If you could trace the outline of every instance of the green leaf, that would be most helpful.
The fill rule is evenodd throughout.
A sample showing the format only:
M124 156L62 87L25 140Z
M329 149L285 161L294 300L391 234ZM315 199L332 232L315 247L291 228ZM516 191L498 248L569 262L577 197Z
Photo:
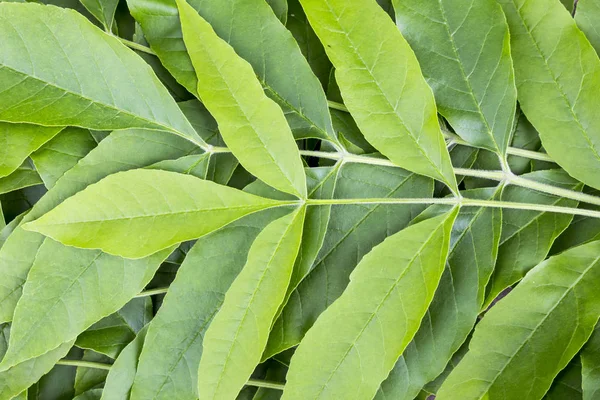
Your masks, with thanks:
M75 394L78 395L103 384L108 374L108 370L79 366L76 369L76 373L74 385ZM102 354L96 353L90 350L84 350L82 358L82 361L88 361L106 364L112 363L112 359Z
M545 261L533 269L513 291L488 311L476 329L467 354L445 381L437 395L437 400L456 399L540 399L550 387L552 381L580 349L591 334L600 314L600 297L595 296L597 283L600 278L600 242L594 242L572 249Z
M3 51L0 56L0 80L0 121L32 123L49 126L63 126L70 125L99 130L142 128L172 132L188 139L199 145L203 143L148 65L113 36L103 33L76 11L31 3L26 4L0 3L0 34L3 38Z
M75 249L67 247L48 239L40 247L23 289L23 294L18 303L14 314L8 351L0 364L0 371L41 355L68 341L74 340L79 334L101 319L120 309L148 283L164 259L171 253L172 249L165 250L145 259L129 260L104 254L99 251Z
M66 355L74 342L63 343L57 348L51 350L39 357L25 361L7 370L0 371L0 399L11 399L18 395L36 382L53 368L57 361Z
M317 320L298 347L291 363L283 399L355 399L372 398L380 385L415 334L436 290L444 268L449 247L451 230L458 208L452 211L411 226L389 237L364 257L350 276L350 283L344 292Z
M296 138L315 137L335 141L335 135L332 128L326 100L323 90L289 31L284 27L264 0L193 0L189 3L211 24L219 36L228 42L238 54L251 64L267 94L283 108L291 128ZM132 14L141 25L148 41L163 63L176 79L192 93L197 93L198 80L189 56L185 49L175 0L127 0Z
M44 127L36 125L26 124L19 124L0 122L0 178L10 175L13 172L22 164L29 155L57 135L64 128L60 127Z
M77 368L67 366L55 365L51 370L32 386L28 389L24 398L26 400L70 399L76 396L74 387ZM83 351L74 347L66 354L65 358L75 360L81 358Z
M83 5L105 28L106 32L112 32L113 28L115 13L119 0L80 0Z
M396 22L403 35L414 50L425 77L433 90L440 115L445 117L456 133L471 144L494 152L504 159L511 137L517 97L510 48L508 27L500 7L495 0L480 0L467 2L454 0L395 0Z
M360 129L371 144L394 163L409 170L441 180L453 190L458 190L443 136L439 127L436 108L432 93L422 75L416 57L388 15L373 0L300 0L302 5L313 28L324 45L328 55L336 69L336 79L346 104Z
M520 106L529 120L538 131L545 149L552 158L573 177L595 188L600 188L600 114L596 112L600 105L600 99L595 88L600 84L600 61L596 53L567 10L556 0L498 0L504 10L510 28L512 53Z
M379 204L377 205L340 205L332 207L331 214L323 245L308 274L291 294L287 303L273 327L263 359L268 358L298 344L321 313L336 299L340 296L348 284L350 274L362 257L388 236L406 227L411 220L425 208L421 205L406 205L392 206ZM409 197L422 198L431 197L433 190L433 180L409 172L398 168L377 166L362 164L344 164L339 173L333 198L402 198Z
M248 214L275 206L291 204L262 198L191 176L166 171L138 169L113 174L90 186L63 202L51 211L35 221L23 225L24 229L41 233L67 245L85 248L100 249L106 253L129 258L141 258L178 243L200 237Z
M221 308L214 318L206 332L203 343L203 352L198 371L198 393L200 399L225 399L234 398L242 388L259 362L268 340L269 332L279 307L284 299L300 244L306 208L302 207L287 216L282 217L271 223L257 236L249 251L246 264L227 292Z
M287 0L266 0L267 4L268 3L279 20L285 25L287 20L288 10L288 5Z
M580 359L577 355L557 376L553 382L551 387L543 398L545 400L563 400L567 399L572 400L577 400L582 399L582 367Z
M108 374L102 394L102 398L106 400L129 400L131 390L137 370L140 354L144 345L147 332L147 328L145 326L138 334L133 341L128 344L119 355L112 366Z
M198 365L202 354L202 342L206 331L212 319L221 306L226 292L245 264L250 247L262 229L274 219L282 216L283 209L274 209L246 217L199 239L182 264L157 314L150 324L140 359L132 390L131 400L144 400L150 398L158 400L179 399L185 400L197 398Z
M502 222L502 213L500 209L463 207L458 214L452 229L447 264L432 302L423 319L417 333L395 365L389 376L382 384L376 399L404 399L413 400L423 387L442 373L455 352L460 348L475 324L484 300L486 286L494 268L500 237ZM462 192L465 197L488 200L499 196L500 189L489 188ZM436 216L448 210L448 206L432 206L417 218L420 220Z
M519 281L528 271L546 258L554 241L569 225L572 220L573 216L568 214L560 214L544 212L506 209L503 213L503 227L495 270L489 282L484 307L489 306L496 296L508 287ZM512 202L520 202L573 207L577 207L577 201L567 199L515 186L507 186L502 195L502 200ZM581 190L582 185L570 177L562 170L535 171L523 176L529 179L568 189Z
M599 398L600 394L600 326L597 325L590 338L581 351L581 366L583 397L584 400L594 400Z
M206 180L211 156L210 152L202 154L185 156L174 160L164 160L147 167L149 169L156 169L190 175Z
M90 152L97 144L90 132L81 128L71 127L67 127L51 140L43 145L40 149L31 154L31 158L46 187L49 189L54 186L60 177L67 171L76 165L78 161Z
M166 135L161 132L130 130L114 132L104 140L72 169L65 174L57 183L33 208L23 220L23 222L34 220L54 208L64 200L93 183L112 173L133 168L144 167L164 159L177 158L194 151L196 147L191 143L175 135ZM34 232L26 231L18 227L0 250L0 322L6 322L11 320L16 303L21 294L21 288L34 261L39 248L44 240L44 236ZM78 253L73 252L75 258Z
M136 336L139 331L151 320L153 315L152 302L148 296L143 298L134 298L121 309L97 322L84 332L79 335L75 343L78 347L92 350L96 352L104 354L112 358L116 358L119 354Z
M17 169L8 176L0 178L0 194L2 194L28 187L43 184L43 182L38 173L27 165L25 163L23 166Z
M302 198L306 198L306 181L299 152L281 109L274 101L266 97L250 65L236 54L232 47L218 37L209 24L190 6L183 0L178 0L184 39L199 80L198 93L203 102L219 124L220 132L227 145L243 166L251 173L275 188Z
M600 3L596 0L578 0L577 7L577 11L575 15L575 20L578 26L584 33L587 38L595 49L597 53L600 53L600 29L596 22L600 16Z

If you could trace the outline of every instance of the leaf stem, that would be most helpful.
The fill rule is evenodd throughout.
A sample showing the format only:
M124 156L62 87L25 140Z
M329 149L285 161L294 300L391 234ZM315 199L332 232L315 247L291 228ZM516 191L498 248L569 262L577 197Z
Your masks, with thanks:
M507 154L519 157L549 162L554 162L552 158L548 154L544 153L527 150L513 147L507 147ZM442 130L445 137L453 142L457 144L466 146L471 147L476 147L467 142L454 133L444 130ZM329 108L338 110L340 111L349 112L347 108L344 104L328 100Z
M80 367L99 369L106 370L110 370L112 366L111 364L102 363L89 361L78 360L62 359L55 364L58 365ZM245 385L280 390L284 390L284 384L282 383L272 381L255 379L249 379Z
M69 366L82 367L99 369L106 370L110 370L111 366L110 364L89 361L77 360L62 359L55 364L60 365Z
M117 38L124 44L129 47L135 50L136 50L152 55L156 56L156 54L152 49L148 47L120 37L118 36L114 36Z
M307 200L307 205L345 205L368 204L434 204L457 205L468 207L484 207L503 208L525 210L546 212L585 216L595 218L600 218L600 211L585 209L529 203L511 202L491 200L483 200L464 198L446 197L448 198L386 198L342 199L311 199Z
M141 292L135 296L133 297L138 298L145 297L155 295L167 293L167 292L169 288L167 287L163 287L161 288L157 288L144 291Z
M261 380L255 379L249 379L246 384L246 385L259 387L272 389L279 390L284 390L285 386L283 383L276 382L272 381Z

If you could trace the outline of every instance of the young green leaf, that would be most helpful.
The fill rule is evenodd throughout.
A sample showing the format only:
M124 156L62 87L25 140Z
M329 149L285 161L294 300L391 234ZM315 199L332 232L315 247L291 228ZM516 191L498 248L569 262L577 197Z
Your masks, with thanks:
M193 144L175 135L166 135L160 132L136 130L114 132L104 140L72 169L66 173L46 195L38 201L30 212L23 218L23 222L31 221L45 214L67 198L108 175L119 171L148 166L161 160L180 157L197 149ZM0 322L11 321L14 309L21 294L21 289L38 251L44 240L44 236L34 232L26 231L18 226L0 250ZM78 252L74 252L73 256L77 259Z
M554 241L569 225L572 220L573 215L533 211L517 210L503 210L503 225L498 256L494 272L489 282L484 307L487 308L491 303L503 290L517 282L532 268L545 259ZM509 186L503 190L502 200L512 202L522 202L573 207L577 207L577 201L562 198L515 186ZM570 177L562 170L548 170L546 171L536 171L523 176L529 179L568 189L581 190L582 185Z
M203 102L219 124L220 132L225 142L242 165L251 173L275 188L302 198L306 198L306 181L299 152L283 113L279 106L265 95L250 64L238 56L228 44L217 36L210 25L184 0L177 1L180 14L184 40L199 80L198 93Z
M317 137L335 142L335 134L332 128L325 95L321 86L292 36L277 18L264 0L193 0L189 3L206 20L210 23L220 37L231 45L237 53L251 64L267 95L277 102L283 109L289 124L296 138ZM192 93L197 94L198 80L189 56L185 49L175 0L148 1L140 0L128 0L128 5L133 15L140 24L151 46L163 63L181 84Z
M207 330L203 343L203 352L198 371L198 394L200 399L233 399L242 388L259 362L268 340L269 332L278 309L284 299L300 244L306 207L302 207L292 213L269 224L257 237L250 248L246 264L227 292L222 306Z
M438 179L445 183L453 190L458 190L443 136L439 127L433 94L422 76L416 57L388 15L373 0L300 0L302 5L313 28L323 44L335 68L336 79L348 108L367 139L374 147L396 164L406 169Z
M118 40L95 27L84 17L72 10L30 3L20 4L4 2L0 4L0 34L3 38L2 52L0 56L0 121L31 123L49 126L65 126L70 125L99 130L142 128L172 132L200 145L204 144L148 65Z
M509 144L515 113L517 95L510 51L508 27L500 7L495 0L408 0L395 0L396 22L402 33L415 52L424 75L434 92L439 112L445 117L458 135L473 145L490 150L504 158Z
M600 99L595 88L600 84L600 60L589 42L578 28L568 11L556 0L498 0L504 10L509 24L519 102L525 114L538 131L545 149L552 158L573 177L595 188L600 188L600 113L596 112L600 105Z
M433 296L445 267L449 247L451 230L458 208L452 211L411 226L388 238L363 258L350 277L350 283L342 295L320 316L304 338L293 357L287 377L287 383L282 399L355 399L372 398L416 332Z
M141 258L178 243L200 237L248 214L276 206L288 204L248 194L235 189L187 175L159 170L140 170L122 172L111 175L81 191L35 221L23 225L24 229L41 233L67 245L84 248L100 249L109 254L130 258Z
M23 163L28 156L55 136L65 128L61 127L44 127L37 125L0 122L0 178L10 175L13 172Z
M27 360L37 357L68 341L74 340L78 335L96 322L118 310L145 287L160 265L173 249L168 249L145 259L131 260L107 255L98 251L75 249L47 239L39 249L14 314L8 351L0 364L0 372Z
M442 373L455 352L461 347L474 325L480 312L484 300L486 286L494 268L499 243L502 224L502 213L501 209L463 207L458 214L452 229L447 264L432 302L423 319L420 328L387 378L383 383L375 399L413 400L423 387ZM499 196L500 188L487 188L461 192L465 197L489 200ZM431 206L416 219L421 220L435 216L447 211L449 206Z
M130 343L126 346L112 365L107 377L102 394L102 399L109 400L129 400L131 391L136 373L139 359L145 340L147 332L147 327L144 327Z
M600 16L600 2L597 0L578 0L577 7L577 11L575 15L575 20L578 26L584 33L587 38L595 49L597 53L600 53L600 28L596 22Z
M198 365L202 354L202 342L206 331L212 319L221 306L226 293L232 283L244 266L251 245L263 228L275 219L283 216L286 211L280 208L246 217L199 239L189 252L169 290L159 311L150 324L133 384L131 400L153 399L158 400L180 399L184 400L197 398Z
M597 282L600 278L600 242L594 242L571 249L545 261L530 271L518 286L487 313L476 329L467 354L444 382L436 398L440 400L455 399L504 399L509 398L540 399L550 387L552 381L584 344L593 331L600 314L600 297L595 295Z
M421 205L406 205L392 206L378 204L374 205L342 205L333 207L323 245L308 274L289 296L289 300L274 325L263 360L298 344L321 313L336 299L340 296L348 284L350 274L361 258L388 236L406 227L410 221L425 208ZM344 164L339 173L333 198L359 198L430 197L433 192L433 180L398 168L359 164Z
M81 128L71 127L67 127L51 140L43 145L40 149L31 154L31 158L46 187L49 189L54 186L59 178L67 171L76 165L78 161L91 151L97 144L90 132Z
M591 336L581 351L581 368L583 396L583 400L597 400L600 396L600 326L597 325Z
M201 154L185 156L174 160L164 160L147 167L149 169L155 169L185 174L197 177L201 179L206 179L207 177L211 156L210 152Z

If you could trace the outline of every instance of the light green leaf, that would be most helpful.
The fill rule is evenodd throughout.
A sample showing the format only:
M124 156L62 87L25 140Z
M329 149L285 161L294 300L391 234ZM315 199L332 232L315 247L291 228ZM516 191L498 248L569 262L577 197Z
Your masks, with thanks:
M91 389L75 397L73 400L100 400L101 398L102 393L102 389Z
M287 0L289 11L289 15L287 20L286 27L292 34L302 53L308 62L313 72L317 77L323 87L327 86L332 66L321 43L311 27L301 6L299 0ZM335 133L339 132L336 128ZM335 112L330 110L332 114Z
M569 225L572 220L573 216L568 214L560 214L544 212L506 209L503 213L503 225L499 251L495 269L488 286L484 308L487 308L498 294L524 277L528 271L546 258L554 241ZM520 202L573 207L577 207L577 201L567 199L515 186L507 186L502 195L502 200L512 202ZM567 189L581 190L582 185L560 170L535 171L523 176L529 179Z
M148 65L113 36L102 32L81 15L72 10L30 3L24 4L0 3L0 34L3 38L0 79L0 121L32 123L49 126L63 126L70 125L99 130L142 128L172 132L188 139L199 145L203 143Z
M89 131L80 128L72 127L68 127L51 140L43 145L40 149L31 154L31 158L46 187L49 189L53 187L62 175L77 164L77 162L98 145Z
M75 343L78 347L92 350L96 352L104 354L112 358L116 358L126 345L135 339L138 332L151 320L153 315L152 302L148 296L143 298L134 298L123 307L115 313L108 316L97 322L84 332L79 335Z
M139 359L145 340L147 332L147 327L144 327L138 334L135 339L128 344L119 355L112 366L108 374L102 394L102 398L106 400L129 400L131 390L136 374Z
M228 187L187 175L165 171L140 169L113 174L79 192L37 220L23 225L24 229L41 233L67 245L93 249L100 249L106 253L131 258L141 258L184 241L198 238L248 214L276 206L295 203L291 202L280 202L255 196Z
M421 205L405 205L393 206L378 204L380 205L340 205L332 207L331 214L323 245L308 274L291 294L287 303L273 327L263 359L268 358L298 344L321 313L336 299L340 296L348 284L350 274L362 257L388 236L406 227L410 221L425 208ZM339 173L333 198L363 198L408 197L423 198L430 197L433 192L433 180L409 172L398 168L377 166L362 164L344 164Z
M259 362L268 340L269 332L278 309L284 298L300 245L305 213L305 206L271 223L257 236L249 251L246 264L227 292L222 306L207 330L203 343L203 352L198 371L198 393L200 399L233 399L242 388Z
M219 38L208 23L190 6L183 0L178 0L184 39L199 80L198 93L203 102L219 124L220 132L227 145L243 166L251 173L275 188L302 198L306 198L306 181L299 152L281 109L276 103L265 95L250 65L236 54L234 50L226 42Z
M520 106L529 120L538 131L545 149L552 158L573 177L595 188L600 188L600 113L595 111L600 108L600 101L596 88L600 83L600 59L565 7L556 0L498 0L505 12L510 28L512 53Z
M583 397L584 400L597 400L600 396L600 326L597 325L590 338L581 351L581 366Z
M188 254L171 285L162 305L157 314L150 324L140 359L132 390L131 400L143 400L147 399L164 400L176 399L185 400L197 399L198 366L202 352L202 341L210 322L221 306L226 292L245 264L250 247L262 229L276 218L281 217L287 211L280 208L248 216L204 237L200 238Z
M53 368L57 361L66 355L74 342L67 342L41 356L21 363L6 370L0 371L0 399L5 400L9 400L18 395L36 382Z
M44 127L37 125L0 122L0 178L10 175L13 172L22 164L29 155L57 135L64 128L60 127Z
M300 0L302 5L313 28L324 45L328 55L336 69L336 78L346 105L366 138L374 147L396 164L411 171L426 175L442 181L452 189L458 190L443 136L439 127L433 95L422 75L416 57L388 15L373 0Z
M26 162L23 166L15 170L8 176L0 178L0 194L8 193L13 191L32 186L43 184L42 180L37 172L28 166Z
M8 351L0 364L0 371L41 355L68 341L74 340L78 335L96 322L118 310L145 287L165 258L172 252L171 248L144 259L129 260L107 255L95 250L84 250L67 247L48 239L40 247L23 289L23 294L18 303L14 314Z
M344 292L317 320L300 344L293 357L287 377L287 382L282 399L365 399L374 397L377 390L417 331L421 321L433 297L444 269L449 248L451 228L459 209L454 209L447 213L413 225L389 237L364 257L350 276L350 283Z
M600 297L595 295L600 274L600 242L593 242L573 249L545 261L533 269L513 291L488 311L476 329L467 354L445 381L437 395L437 400L458 399L540 399L550 387L552 381L580 349L591 334L600 314Z
M502 213L500 209L466 207L461 209L452 228L450 249L447 264L432 302L423 319L417 333L395 365L389 376L382 384L376 399L413 400L423 387L442 373L455 352L460 348L475 324L484 300L486 286L494 268L500 237L502 222ZM499 196L500 189L488 188L462 192L465 197L489 200ZM449 206L432 206L417 218L421 220L438 215L448 210Z
M115 13L119 0L80 0L83 5L104 27L107 32L112 32L113 28Z
M77 368L68 366L55 365L49 372L42 377L32 386L26 391L25 400L41 400L64 399L72 399L75 395L75 388L74 390L76 372ZM77 360L81 358L83 350L73 347L64 358Z
M517 95L510 51L508 27L500 7L495 0L393 0L397 24L402 33L415 52L424 75L433 90L439 112L445 117L456 133L471 144L494 152L504 159L511 135L515 113Z
M578 0L577 7L577 11L575 15L575 20L578 26L584 33L587 38L595 49L597 53L600 53L600 26L598 26L597 22L600 17L600 2L597 0Z
M251 64L266 93L282 107L296 138L316 137L328 140L335 141L335 136L328 111L326 99L322 88L291 34L282 24L264 0L191 0L190 4L206 20L210 23L220 37L231 45L237 53ZM185 49L175 0L127 0L132 14L141 25L151 47L174 77L192 93L197 94L198 80L189 56Z
M66 173L44 197L40 199L23 220L25 222L36 219L52 209L69 197L93 183L112 173L133 168L144 167L164 159L177 158L194 151L196 147L191 143L175 135L166 135L161 132L134 130L114 132L104 140L72 169ZM29 270L32 266L39 248L44 240L44 236L34 232L26 231L18 226L0 250L0 322L6 322L12 319L13 312ZM77 252L72 254L77 260Z

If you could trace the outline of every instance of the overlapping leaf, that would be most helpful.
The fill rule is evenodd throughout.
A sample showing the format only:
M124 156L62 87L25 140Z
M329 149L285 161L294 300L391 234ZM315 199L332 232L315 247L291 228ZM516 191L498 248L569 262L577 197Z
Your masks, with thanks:
M550 387L552 381L584 344L593 331L600 314L600 298L594 295L597 282L600 277L600 242L594 242L575 248L551 258L534 268L516 288L489 311L476 329L467 354L446 380L436 397L440 400L453 399L484 399L509 398L540 399ZM548 351L549 347L561 351Z
M179 109L174 101L147 64L115 38L100 31L81 15L71 10L31 3L22 4L2 2L0 6L0 35L4 38L0 58L0 111L0 121L31 123L50 126L62 126L71 125L100 130L139 128L167 131L180 135L198 144L203 143Z
M389 17L376 3L370 0L300 0L302 5L313 28L323 44L335 68L336 78L346 105L366 138L374 147L396 164L409 170L429 176L444 182L455 191L457 187L450 160L438 122L434 98L422 75L414 54Z
M509 143L514 120L517 95L514 80L514 75L510 51L508 27L500 7L495 0L395 0L396 23L415 52L424 75L434 92L439 111L462 138L472 144L495 152L504 158Z
M600 99L595 88L600 84L600 60L589 42L578 28L568 11L557 0L500 0L510 28L512 52L520 105L525 114L538 131L545 149L551 157L573 177L595 188L600 188L600 114L596 112L600 105Z
M363 258L350 277L350 283L344 292L317 320L298 347L291 363L283 399L355 399L372 398L416 332L434 294L444 269L450 241L450 232L458 210L454 209L450 212L411 226L388 238Z

